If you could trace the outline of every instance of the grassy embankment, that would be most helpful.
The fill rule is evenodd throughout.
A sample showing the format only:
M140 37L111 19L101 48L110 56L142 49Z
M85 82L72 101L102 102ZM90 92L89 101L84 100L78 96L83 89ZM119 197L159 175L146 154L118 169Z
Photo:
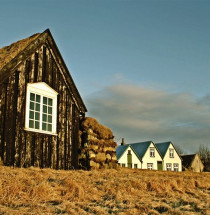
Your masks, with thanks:
M126 169L90 171L59 171L48 169L42 169L35 168L23 169L4 167L0 167L0 214L96 214L100 215L107 214L131 215L138 214L196 214L210 214L209 203L210 205L210 173L198 173L184 172L180 173L170 172L162 172L142 170L132 170Z

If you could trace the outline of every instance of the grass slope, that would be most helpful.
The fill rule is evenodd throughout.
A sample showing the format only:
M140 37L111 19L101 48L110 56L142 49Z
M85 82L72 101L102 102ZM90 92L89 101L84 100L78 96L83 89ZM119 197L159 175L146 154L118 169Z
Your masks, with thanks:
M184 172L180 173L170 172L159 172L155 171L123 169L113 170L83 171L58 171L50 169L39 169L35 168L23 169L14 169L7 167L0 167L0 214L95 214L101 215L106 214L131 215L138 214L189 214L210 214L209 206L210 202L210 173L198 173Z

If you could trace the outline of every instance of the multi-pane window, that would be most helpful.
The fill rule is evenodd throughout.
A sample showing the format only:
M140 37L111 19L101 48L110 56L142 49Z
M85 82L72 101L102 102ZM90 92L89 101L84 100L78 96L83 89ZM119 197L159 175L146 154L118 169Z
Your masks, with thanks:
M174 158L174 149L169 149L169 156L170 158Z
M27 89L26 110L25 129L27 130L44 133L55 134L56 132L57 109L57 92L56 92L46 84L41 82L39 83L28 84Z
M155 157L155 149L156 148L152 147L150 149L150 157Z
M166 169L167 171L171 171L171 163L167 163L166 165Z
M137 169L138 168L138 164L134 164L134 168Z
M30 98L29 115L29 128L40 129L40 104L41 100L40 99L40 95L34 94L35 93L30 93Z
M179 164L178 163L174 163L174 171L178 172Z
M122 167L125 167L125 165L126 164L122 163Z
M52 131L52 115L53 117L52 112L53 100L50 98L46 98L48 97L43 96L43 104L42 108L43 106L42 117L42 130L47 131Z
M33 93L30 93L30 97L29 116L29 128L40 129L40 130L52 132L52 119L53 113L52 109L53 105L53 101L52 98L48 98L44 96Z
M153 163L147 163L147 168L148 170L152 170L153 168Z

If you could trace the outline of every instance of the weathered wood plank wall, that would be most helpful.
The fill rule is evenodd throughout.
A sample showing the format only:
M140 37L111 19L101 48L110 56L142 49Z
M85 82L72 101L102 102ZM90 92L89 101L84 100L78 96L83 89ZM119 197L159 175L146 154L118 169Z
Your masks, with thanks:
M16 72L7 79L0 87L0 155L5 165L13 165L19 167L25 167L34 166L44 168L69 169L73 167L76 168L78 164L78 152L79 118L80 112L74 102L72 95L69 91L62 73L54 58L52 49L45 44L37 49L27 60L19 65ZM30 132L24 130L25 124L26 95L27 83L34 83L37 82L44 82L58 92L57 121L57 136Z

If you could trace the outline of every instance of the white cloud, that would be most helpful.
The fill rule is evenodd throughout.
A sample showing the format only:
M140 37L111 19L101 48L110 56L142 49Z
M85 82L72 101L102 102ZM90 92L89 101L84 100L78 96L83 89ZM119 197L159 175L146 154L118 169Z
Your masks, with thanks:
M208 103L209 99L209 96L204 97L201 101L197 101L192 95L183 93L177 94L172 94L159 90L153 90L137 86L126 84L120 84L102 88L101 91L93 94L87 99L87 106L89 111L88 115L96 118L103 124L107 125L112 129L117 140L124 137L128 143L149 140L153 140L154 142L167 141L171 140L176 144L181 146L186 152L195 152L198 148L200 144L206 145L210 145L210 115Z

